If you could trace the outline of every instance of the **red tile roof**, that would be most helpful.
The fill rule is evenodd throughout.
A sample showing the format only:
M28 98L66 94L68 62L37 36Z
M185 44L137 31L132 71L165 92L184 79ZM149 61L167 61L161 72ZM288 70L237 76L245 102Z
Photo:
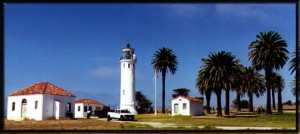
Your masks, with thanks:
M75 95L54 85L48 82L40 82L38 83L37 83L21 90L19 90L9 95L10 96L29 95L32 94L47 94L58 95L63 96L76 97Z
M75 103L79 103L90 104L94 104L103 105L104 107L104 104L100 102L94 100L88 99L78 99L80 100L76 100Z
M179 96L177 97L172 99L172 100L175 99L176 99L180 97L184 98L190 101L200 102L203 103L203 100L198 99L189 97L187 96Z

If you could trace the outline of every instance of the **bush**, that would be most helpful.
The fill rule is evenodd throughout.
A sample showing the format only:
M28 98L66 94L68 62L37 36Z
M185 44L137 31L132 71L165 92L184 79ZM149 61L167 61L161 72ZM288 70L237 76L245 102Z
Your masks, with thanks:
M285 102L284 101L283 105L292 105L292 101L290 100L289 100Z
M249 102L246 100L241 100L240 103L240 107L243 108L249 108Z

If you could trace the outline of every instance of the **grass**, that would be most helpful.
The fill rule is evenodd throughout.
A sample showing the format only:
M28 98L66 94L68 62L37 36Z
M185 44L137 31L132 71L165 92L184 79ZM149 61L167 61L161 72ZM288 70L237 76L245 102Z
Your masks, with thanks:
M156 117L154 114L144 114L136 115L136 120L140 122L150 122L173 123L179 126L160 128L155 128L149 125L145 125L133 123L129 123L123 122L119 123L113 122L108 122L104 120L90 119L58 120L33 121L29 120L19 121L11 121L5 120L4 130L9 130L154 130L152 129L159 130L214 130L218 129L214 126L236 126L259 127L281 127L285 129L295 128L296 124L296 118L295 113L291 112L287 112L282 115L279 115L275 113L272 115L266 115L262 114L252 118L242 116L242 117L227 118L223 117L218 117L214 114L209 114L205 116L199 116L195 117L187 116L171 116L162 114L158 114ZM204 126L204 128L198 128L198 126Z
M184 116L172 116L160 114L156 116L152 114L152 115L147 114L143 115L137 115L136 119L139 121L152 122L174 123L177 124L182 125L186 125L207 126L242 126L263 127L285 127L289 128L297 126L296 125L296 118L295 113L285 113L282 115L278 115L274 114L272 115L268 115L260 114L262 115L257 115L257 117L250 117L252 118L242 116L242 117L227 118L223 117L217 117L214 114L210 115L196 117Z
M136 124L130 123L116 123L93 119L76 119L72 120L55 120L35 121L26 120L24 121L11 121L5 120L4 130L9 130L117 130L115 129L124 130L133 130L131 129L138 130L148 129L152 128L151 126L147 125Z

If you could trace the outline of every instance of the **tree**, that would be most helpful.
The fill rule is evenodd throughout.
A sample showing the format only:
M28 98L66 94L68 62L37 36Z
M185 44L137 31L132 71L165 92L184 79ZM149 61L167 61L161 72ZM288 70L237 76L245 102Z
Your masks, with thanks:
M286 55L290 52L287 50L287 45L286 41L282 39L281 35L273 31L268 31L270 32L262 32L258 35L256 35L257 40L251 43L248 48L251 51L248 53L248 57L252 64L257 70L261 70L264 69L265 73L266 86L267 92L267 97L266 101L267 105L266 110L266 114L272 114L271 108L270 83L270 76L273 69L279 70L283 67L288 59L288 55Z
M249 67L245 67L244 69L242 81L241 85L242 87L242 95L247 94L249 98L249 112L253 112L253 94L254 94L258 97L262 95L264 91L265 87L263 76L257 71L253 69L255 68Z
M135 99L137 108L136 108L138 113L140 114L141 113L146 113L144 112L149 111L150 108L152 108L151 104L152 106L152 104L150 100L148 100L146 96L142 94L142 93L141 91L137 91L136 93L135 91Z
M238 77L235 81L235 85L234 90L236 93L236 102L235 106L237 107L235 107L239 113L241 110L241 106L240 101L241 101L240 97L241 99L241 94L243 94L243 89L242 91L243 87L242 83L243 81L243 72L244 70L240 70L240 74L238 74ZM243 69L245 67L241 68Z
M235 59L235 55L234 57L230 52L221 51L217 53L212 53L207 57L209 58L202 58L202 62L203 64L198 72L198 77L196 80L196 88L197 86L200 91L202 90L207 91L214 89L213 90L217 97L217 116L222 116L221 105L221 97L222 89L225 89L226 93L226 97L225 114L228 115L229 113L229 89L233 89L234 83L238 73L237 72L241 70L241 65L239 64L239 60Z
M284 84L284 80L280 74L272 72L274 73L271 74L272 78L271 76L271 81L272 85L271 83L272 90L277 90L278 94L278 110L277 110L279 114L282 114L283 113L282 102L282 97L281 93L283 88L284 88L285 82ZM274 106L274 103L273 104Z
M238 103L240 104L240 107L243 108L249 108L249 102L246 100L240 100L240 102L237 101L239 100L236 99L232 101L234 107L236 108Z
M178 62L177 57L173 51L173 50L169 48L163 47L164 48L159 48L159 49L154 55L151 64L152 64L155 71L163 73L162 74L162 113L165 113L165 83L166 73L169 72L174 75L177 70Z
M292 105L292 101L290 100L289 100L285 102L284 101L283 105Z
M294 52L291 57L292 57L292 59L289 64L289 69L291 72L292 75L295 71L296 72L297 65L296 52ZM296 76L295 74L293 81L292 79L291 86L292 90L291 90L294 96L296 96ZM298 97L300 94L300 92L298 92Z
M206 114L211 114L211 110L210 112L211 109L210 104L211 95L213 90L212 89L208 87L206 88L204 83L205 83L204 81L206 80L202 79L201 74L200 74L196 80L196 86L198 89L201 95L205 94L206 98L206 103L207 103L205 108L206 110Z
M276 77L277 73L273 72L271 74L270 85L272 93L271 95L273 96L271 96L272 100L272 104L271 102L272 106L272 109L275 110L276 109L275 102L275 92L277 88L276 85L277 87L276 79L277 75Z
M174 89L173 92L172 97L175 98L179 96L188 96L188 95L190 91L190 89L184 88L176 88L178 89Z

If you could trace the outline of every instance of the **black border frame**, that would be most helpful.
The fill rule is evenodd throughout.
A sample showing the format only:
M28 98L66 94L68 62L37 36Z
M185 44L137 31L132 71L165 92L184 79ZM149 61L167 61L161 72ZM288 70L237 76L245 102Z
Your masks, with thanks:
M0 111L5 111L4 110L4 100L5 96L4 92L5 82L5 53L4 51L5 47L4 43L5 35L4 33L5 27L4 25L5 3L22 4L27 3L50 4L48 3L67 4L90 4L97 3L121 4L129 4L134 3L143 4L156 3L161 4L168 3L166 4L183 3L189 4L196 3L231 3L243 4L252 3L259 3L263 4L270 3L280 3L285 4L283 3L295 4L296 8L296 55L297 59L296 70L296 124L296 130L182 130L178 131L170 130L89 130L88 133L141 133L202 133L271 133L269 134L278 133L299 133L299 92L298 94L300 83L300 77L299 73L300 69L299 62L300 64L300 55L299 24L299 19L300 11L299 13L300 4L300 0L265 0L261 1L257 0L229 0L225 1L221 0L142 0L138 1L132 0L128 1L120 0L111 0L113 1L105 0L48 0L42 1L44 0L5 0L1 2L2 6L0 9L0 20L1 18L0 25L1 25L0 32L3 34L0 37L1 44L0 47L1 54L0 63L0 104ZM60 133L65 132L70 133L77 133L88 132L85 130L42 130L44 131L38 130L4 130L4 113L0 112L0 132L11 133L21 133L19 132L28 133L38 133L42 132L51 133Z

